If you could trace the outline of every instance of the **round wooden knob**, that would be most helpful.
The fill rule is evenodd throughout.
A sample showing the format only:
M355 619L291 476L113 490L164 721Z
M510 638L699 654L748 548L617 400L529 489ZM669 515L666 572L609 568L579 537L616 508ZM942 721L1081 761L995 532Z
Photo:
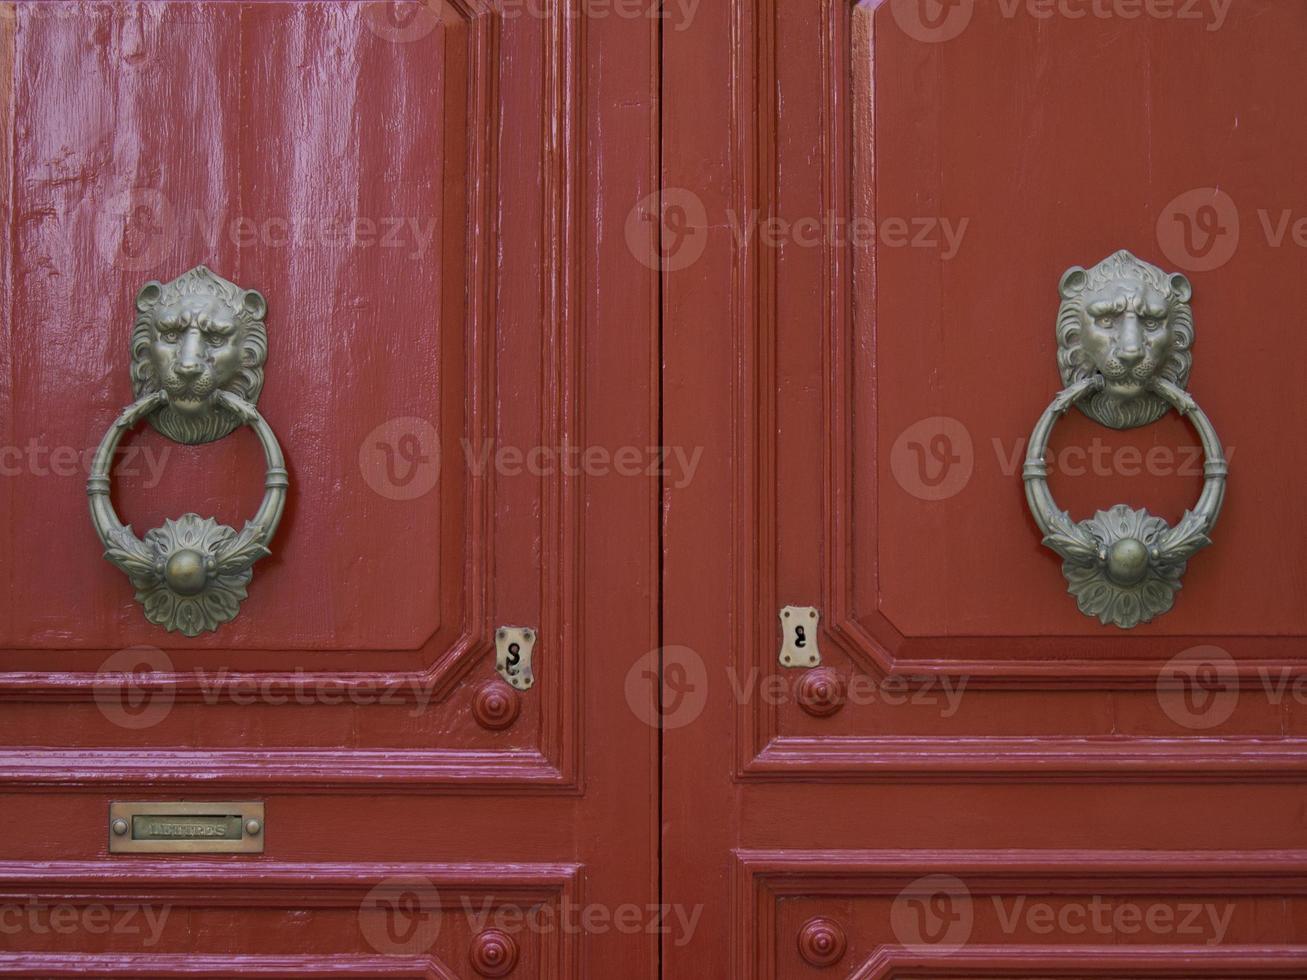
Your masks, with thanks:
M514 969L518 958L518 948L514 938L497 929L488 929L481 932L473 939L469 954L470 961L475 971L482 976L496 978L506 976Z
M831 668L816 668L805 673L797 683L797 699L804 710L813 716L824 717L832 715L840 710L845 700L845 685L838 671Z
M502 730L512 725L517 718L520 710L520 700L515 691L501 680L495 679L483 683L476 691L473 697L472 710L477 722L484 728L491 730Z
M797 941L799 951L804 960L813 966L819 968L831 966L842 958L847 948L846 936L840 925L830 919L822 917L815 917L808 920L800 929Z

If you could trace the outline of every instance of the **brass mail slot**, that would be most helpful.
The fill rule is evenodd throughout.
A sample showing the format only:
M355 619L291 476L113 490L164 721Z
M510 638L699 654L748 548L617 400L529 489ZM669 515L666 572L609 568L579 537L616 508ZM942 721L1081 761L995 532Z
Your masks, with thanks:
M264 849L265 827L264 806L263 802L112 802L109 814L109 853L262 853Z

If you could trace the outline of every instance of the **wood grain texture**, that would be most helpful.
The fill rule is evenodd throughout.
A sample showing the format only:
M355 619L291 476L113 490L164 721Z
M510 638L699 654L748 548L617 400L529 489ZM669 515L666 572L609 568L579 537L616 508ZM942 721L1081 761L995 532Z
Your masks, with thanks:
M1155 227L1170 198L1203 180L1223 186L1246 177L1220 147L1227 126L1250 154L1283 138L1297 96L1263 76L1248 79L1229 50L1300 32L1301 10L1242 6L1217 32L1177 20L1097 21L1085 32L1056 17L1042 38L1037 17L1004 18L983 4L957 45L922 44L906 36L887 9L866 7L827 20L828 48L851 56L832 63L828 103L836 113L852 72L852 108L823 129L828 186L851 205L851 220L882 224L887 220L966 221L968 234L954 256L912 247L829 249L828 388L823 427L828 478L825 587L832 635L850 655L881 671L961 673L973 684L1147 685L1170 657L1199 642L1227 647L1247 679L1287 664L1301 670L1298 609L1287 603L1274 612L1266 606L1273 580L1296 581L1304 574L1268 543L1282 531L1258 488L1285 475L1283 455L1267 445L1249 453L1220 532L1220 548L1194 562L1175 613L1130 633L1108 634L1080 615L1028 525L1005 452L1019 444L1058 383L1051 348L1059 271L1070 264L1096 262L1119 242L1168 266ZM1125 499L1175 518L1195 500L1201 472L1179 462L1196 439L1177 416L1135 433L1112 433L1073 413L1059 434L1060 449L1078 446L1103 456L1160 449L1176 462L1150 475L1131 465L1059 478L1062 504L1081 517ZM1244 349L1241 331L1231 328L1231 284L1247 274L1257 281L1294 258L1247 233L1232 264L1197 279L1194 391L1223 420L1228 446L1268 436L1245 434L1246 418L1266 416L1225 401L1235 363L1261 376L1260 347ZM905 451L901 435L920 419L955 417L973 442L974 471L959 492L942 500L919 500L894 476L891 456ZM1102 51L1174 45L1185 55L1154 74L1141 59L1110 72L1113 89L1080 106L1075 84L1048 88L1049 103L1078 104L1074 114L1032 109L1028 99L1050 77L1042 59L1009 62L994 84L977 89L966 80L987 46L1051 52L1063 80L1103 70ZM1165 126L1142 103L1127 126L1133 151L1081 173L1072 133L1108 124L1134 92L1168 108ZM1182 78L1226 76L1220 103L1195 112ZM1242 197L1292 205L1285 182L1267 170ZM999 328L985 312L1005 285L1021 302ZM996 384L995 349L1011 347L1013 375ZM1033 201L1060 202L1070 183L1088 207L1032 206ZM1221 569L1247 570L1237 590ZM1259 108L1239 124L1247 98Z
M313 100L308 92L280 103L282 58L293 42L319 57L338 49L352 53L341 64L324 60L317 70L350 74L343 106L317 106L322 118L269 120L299 153L272 163L261 198L228 202L195 191L183 157L160 194L172 221L137 259L119 260L112 270L130 286L145 259L184 251L203 227L217 225L237 238L245 223L296 218L305 240L259 237L243 255L294 287L274 309L269 391L284 357L292 379L305 356L339 358L319 365L318 377L348 376L363 390L382 394L361 402L342 384L288 385L288 413L318 415L284 436L292 459L310 467L295 480L332 507L310 508L317 525L296 530L292 508L278 539L338 548L335 554L284 555L306 579L271 588L316 603L324 594L310 582L328 567L350 570L332 606L354 625L340 630L329 617L282 606L271 630L246 615L233 624L258 631L256 641L229 632L180 645L144 624L125 584L103 577L103 595L118 585L118 641L161 644L169 667L152 673L141 690L184 701L248 703L251 688L269 704L296 701L302 691L358 692L358 700L406 706L431 726L422 704L463 697L455 685L491 653L494 624L508 618L538 624L560 681L540 690L532 723L540 750L552 758L533 773L534 780L575 785L575 720L580 680L568 631L579 567L576 491L551 486L569 478L559 469L534 485L500 480L477 454L504 444L521 448L575 441L576 387L496 360L496 293L492 253L503 206L521 220L554 213L532 268L540 287L531 321L556 325L547 345L521 344L522 356L575 348L580 317L548 308L558 283L574 275L565 265L572 224L555 213L571 203L546 187L532 200L508 187L500 205L493 193L498 167L496 122L510 107L499 104L499 22L483 6L459 4L426 35L391 44L374 9L333 6L316 22L295 6L214 13L213 44L232 50L271 27L304 33L274 45L258 44L254 91L232 94L234 104L272 104L276 114ZM396 500L372 485L358 460L377 425L414 416L441 434L435 457L443 476L430 494ZM573 82L553 97L522 98L540 113L540 141L515 141L513 150L532 153L544 181L553 188L576 182L575 118L580 105ZM20 701L91 701L96 673L63 669L40 642L29 660L14 650L14 669L0 676L0 696ZM327 248L322 222L329 217L381 224L399 218L416 239L387 250L378 235L351 248ZM458 783L460 767L479 771L480 759L416 754L371 766L376 777L427 764L425 784ZM541 563L532 575L489 575L504 536L534 541ZM542 51L542 69L562 81L574 61L560 28ZM331 632L331 642L287 640L291 650L273 657L282 624L302 621ZM512 405L538 405L539 421L498 410L494 385L501 370L514 377ZM66 42L79 20L71 16L38 18L36 25ZM348 315L357 328L341 329L337 288L357 276ZM207 483L203 463L177 480L177 497ZM135 20L99 12L105 32L131 34ZM53 120L43 88L27 96L37 118ZM422 624L406 651L385 632ZM398 138L370 139L366 127L385 119ZM113 238L100 213L93 228L100 253ZM141 93L169 66L154 54ZM358 124L322 129L333 115L349 119L359 101ZM194 649L207 646L225 651L219 669ZM145 20L165 35L176 10ZM124 373L125 344L105 354ZM503 776L515 779L522 760L504 759ZM44 759L48 770L77 765L56 755ZM299 433L331 432L327 443L314 434L294 452ZM505 317L532 295L514 291ZM90 137L76 131L58 138L89 143ZM191 780L212 778L201 761ZM267 760L255 752L243 761L251 767ZM42 84L55 90L65 82L42 76ZM344 155L352 170L327 165ZM342 767L353 772L376 753ZM276 307L287 313L278 334ZM331 172L332 182L304 176ZM421 151L434 138L441 152ZM325 157L316 165L305 146ZM334 770L330 753L320 774Z
M1302 208L1285 155L1295 155L1307 139L1299 122L1302 81L1279 73L1276 54L1249 65L1242 51L1291 52L1307 26L1302 7L1255 1L1229 5L1227 17L1044 18L978 3L966 32L948 44L919 43L906 35L885 5L859 8L867 43L853 58L871 66L877 147L872 205L879 221L894 216L969 219L968 233L956 255L941 262L939 249L880 247L875 305L852 312L857 337L875 336L875 348L847 348L857 397L850 440L860 455L878 444L875 467L858 466L850 502L852 553L880 556L852 586L856 616L891 645L938 637L935 651L924 643L909 659L1023 660L1041 637L1058 637L1057 660L1157 660L1159 649L1182 650L1187 637L1230 638L1236 659L1300 659L1307 617L1283 586L1304 580L1303 554L1282 544L1304 539L1303 513L1276 505L1302 480L1302 457L1284 449L1283 435L1302 426L1304 406L1277 398L1297 368L1274 352L1296 348L1297 333L1289 324L1303 300L1302 249L1263 232L1263 210L1275 221ZM1066 596L1057 565L1030 531L1015 480L1000 462L1060 385L1053 362L1057 278L1070 264L1089 264L1125 246L1172 270L1177 244L1158 231L1170 201L1202 186L1222 189L1235 202L1241 227L1238 247L1219 269L1192 268L1196 337L1191 388L1233 449L1231 493L1212 550L1191 564L1174 612L1123 637L1100 637ZM891 472L892 447L906 427L926 416L956 417L973 436L975 466L965 490L945 500L924 502L903 491ZM1065 469L1053 478L1060 504L1081 517L1128 500L1174 521L1196 498L1201 474L1123 464L1077 476ZM1054 451L1100 446L1106 454L1194 445L1195 437L1175 414L1147 429L1110 433L1076 413L1058 430ZM1243 326L1249 295L1261 296L1272 327ZM1111 129L1116 135L1110 151L1084 153L1083 134ZM945 653L942 638L964 638Z
M75 930L53 935L38 955L8 955L0 964L22 970L112 967L129 975L153 967L184 974L219 968L241 971L246 962L265 971L279 967L298 975L356 971L390 962L400 976L426 969L443 978L469 975L464 965L484 915L491 921L502 910L575 907L580 896L580 868L572 865L490 863L442 864L415 862L373 864L183 861L50 862L39 867L13 862L0 866L0 893L12 908L98 908L155 910L158 928L140 951L109 930L114 957L69 955L63 946ZM421 913L434 919L427 957L407 956L402 942L372 925L385 911L376 904L378 892L412 886L422 889ZM577 931L520 928L514 937L523 950L523 974L545 977L574 976L580 968ZM226 955L225 930L246 941L259 928L293 929L316 954L276 959L245 948ZM191 925L207 913L215 922L206 929ZM380 953L381 957L359 955L359 951Z
M854 934L842 971L859 980L912 976L925 969L930 976L1219 977L1290 976L1307 965L1307 944L1270 945L1261 941L1267 934L1291 932L1307 887L1307 853L1271 851L1217 852L1017 850L1009 851L738 851L734 854L740 976L808 976L792 938L813 908L835 909ZM1133 900L1174 908L1206 902L1229 906L1228 931L1219 944L1173 937L1169 945L1138 938L1059 932L1057 943L1040 942L1023 929L1010 931L998 910L1000 901L1070 903L1095 900L1103 904ZM926 942L908 942L893 924L893 901L915 881L939 874L961 883L960 899L973 909L966 942L957 950L932 950Z
M325 977L345 976L368 977L420 977L424 980L454 980L459 975L429 956L350 956L274 955L212 956L177 954L120 955L85 953L40 953L22 955L0 954L0 969L8 976L196 976L227 977L239 975Z
M934 375L915 348L912 371L885 368L881 351L916 344L911 307L966 259L977 277L1007 275L1006 252L990 246L940 258L939 250L858 243L851 227L882 227L885 221L972 219L970 197L942 205L921 191L926 183L989 164L966 136L951 156L941 149L924 172L916 139L922 116L941 111L931 100L950 96L903 79L928 70L949 78L953 62L947 46L923 44L905 35L888 6L826 4L806 20L812 41L807 63L772 38L790 13L768 3L740 16L738 70L751 83L732 86L733 190L725 205L734 216L773 215L794 227L818 215L826 234L813 247L769 246L760 234L736 240L735 349L741 365L735 387L736 596L755 613L738 619L739 676L766 676L775 657L769 618L783 601L819 595L825 636L854 664L854 674L895 675L938 691L944 677L974 693L991 688L1033 692L1018 702L1036 728L1023 740L992 709L1003 700L970 693L964 721L938 733L897 730L861 716L783 736L782 710L756 697L739 718L737 768L746 776L819 771L843 779L901 774L1011 774L1029 760L1051 776L1099 778L1104 772L1191 779L1273 775L1302 757L1293 723L1264 696L1265 677L1301 673L1298 638L1269 625L1259 635L1216 635L1170 616L1170 626L1111 636L1086 619L1072 638L1053 628L993 636L967 626L907 636L894 624L877 584L893 560L931 569L972 537L959 526L927 546L943 508L970 507L968 526L996 528L983 514L1004 509L1014 483L980 468L955 499L915 500L889 472L888 458L903 449L893 435L880 439L881 404L891 404L901 432L914 420L942 414L941 397L979 407L994 385L984 371L970 371L968 384L922 386L914 379ZM1236 764L1155 738L1157 674L1172 657L1200 642L1232 650L1244 701L1236 733L1253 737L1213 751ZM980 577L973 588L935 582L934 608L952 608L954 594L981 597L994 611L1026 606L1031 589L1002 575ZM991 10L967 27L966 46L1023 44L1022 22L1008 23ZM989 185L976 184L976 234L1022 238L1024 210L1014 205L1000 221L980 205ZM980 346L1001 342L978 325L962 330L972 347L937 342L971 366L986 363ZM1027 423L975 425L958 409L976 444L1023 438ZM1069 60L1093 58L1094 42L1080 35L1048 39ZM1028 290L1030 350L1046 341L1051 316L1035 317L1034 290ZM814 346L804 300L821 296L822 344ZM1221 29L1259 38L1266 24L1240 18ZM1020 514L1001 531L1010 541L1027 537ZM1005 567L1033 564L990 547L988 553ZM1037 125L1022 138L1066 148ZM1161 174L1140 183L1139 193L1152 202ZM1174 23L1138 27L1159 37L1183 28ZM1007 84L1022 92L1036 83L1017 71ZM885 548L906 534L914 541L891 557ZM841 738L825 756L818 730ZM785 96L816 111L787 113ZM989 744L974 740L977 724L991 728ZM1092 186L1120 175L1093 173L1084 179ZM1062 694L1039 707L1037 692L1076 692ZM1143 488L1174 489L1174 475ZM918 581L911 601L920 604L928 590ZM1239 605L1238 593L1226 592L1220 604ZM1124 234L1140 222L1114 219ZM1210 44L1189 57L1212 57ZM1048 226L1046 253L1058 235ZM1255 740L1280 735L1274 746Z
M623 686L629 662L657 645L657 480L648 476L496 467L494 452L657 444L657 281L623 241L627 214L656 181L656 20L623 18L586 21L570 1L515 18L480 0L440 3L60 3L0 7L4 203L0 448L85 448L129 397L127 343L136 288L200 262L269 296L270 359L261 407L287 451L295 497L238 618L220 633L187 642L146 625L124 578L101 559L85 516L84 474L22 471L0 478L0 579L8 588L0 609L0 777L22 831L10 843L0 888L30 888L54 858L85 862L82 882L59 886L94 902L95 879L163 890L184 906L164 949L131 949L130 939L81 932L56 947L31 929L7 940L3 971L145 974L472 975L469 929L442 929L434 957L378 962L356 928L368 869L477 866L482 896L512 899L518 868L568 868L570 896L609 909L656 904L657 731L628 708ZM115 797L215 799L239 791L268 804L268 846L258 864L107 863L103 812ZM239 522L258 500L258 449L239 434L208 447L171 447L148 429L130 443L164 461L159 473L119 465L114 503L140 529L187 509ZM654 975L656 934L612 930L516 932L518 976ZM537 629L536 680L511 727L491 731L476 721L475 691L494 676L492 629L506 623ZM378 427L413 418L435 430L439 475L428 491L407 500L359 458L406 432ZM137 643L158 649L124 714L97 695L96 674L108 655ZM314 221L350 222L356 239L324 238ZM151 725L129 723L155 706L164 708ZM559 900L553 885L521 901Z
M664 732L665 890L670 901L705 905L700 931L688 944L663 943L669 976L812 977L795 937L814 916L840 923L850 948L832 976L1288 976L1303 971L1299 882L1284 899L1274 861L1301 842L1303 707L1266 695L1266 680L1302 676L1301 608L1280 589L1303 576L1293 547L1262 563L1275 510L1253 485L1275 485L1297 465L1267 445L1234 462L1231 497L1243 496L1215 547L1194 561L1174 612L1136 634L1109 633L1080 615L1024 511L1018 467L1005 473L998 450L1019 445L1058 384L1053 331L1060 271L1126 246L1172 269L1155 229L1168 200L1188 187L1240 185L1246 243L1223 269L1195 275L1197 339L1193 388L1228 438L1292 430L1236 394L1271 368L1267 347L1236 326L1235 297L1272 290L1261 277L1301 266L1301 252L1257 242L1257 208L1297 206L1293 182L1281 165L1260 171L1248 161L1303 133L1291 111L1298 85L1239 52L1296 47L1303 11L1259 0L1239 5L1217 32L1190 21L1029 15L1024 4L740 0L700 13L690 31L664 35L664 184L704 205L703 256L664 277L664 439L705 447L695 486L669 492L665 509L664 630L701 662L697 712ZM1176 851L1176 872L1201 877L1212 852L1268 849L1239 912L1243 931L1217 949L1076 949L1057 931L1036 941L974 939L953 964L897 949L873 894L877 870L898 847L914 851L943 874L964 848L1076 854L1089 864L1113 850ZM958 418L973 443L974 471L961 491L939 502L912 496L895 476L894 448L910 425L937 415ZM1156 689L1163 664L1199 643L1229 650L1238 702L1222 722L1198 732L1169 716ZM852 696L829 718L802 710L802 674L778 668L777 610L791 603L820 609L822 663ZM816 863L773 903L786 928L741 938L739 919L756 914L745 898L724 910L735 856L780 850ZM1126 498L1175 518L1202 481L1174 473L1059 478L1074 514ZM1150 430L1104 434L1068 424L1059 444L1180 451L1195 440L1174 418ZM894 242L887 221L970 219L958 254ZM908 36L898 20L960 8L973 12L961 36L934 45ZM1120 866L1113 888L1156 887L1143 859ZM863 851L867 876L830 893ZM667 704L688 701L684 683L668 676ZM855 218L876 228L870 240L850 239ZM1186 78L1220 93L1195 102ZM1297 286L1268 302L1297 306Z
M459 975L430 957L273 955L205 956L154 954L54 954L0 954L0 969L8 976L54 977L94 975L108 977L203 977L226 978L237 975L320 978L343 977L403 977L427 980L454 980Z

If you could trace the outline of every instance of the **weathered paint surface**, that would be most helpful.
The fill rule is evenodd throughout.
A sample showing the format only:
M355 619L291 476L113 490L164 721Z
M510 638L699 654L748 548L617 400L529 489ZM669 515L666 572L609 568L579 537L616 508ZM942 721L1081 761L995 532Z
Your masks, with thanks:
M0 162L4 178L0 343L0 586L0 772L9 820L0 891L96 906L126 892L173 910L149 944L136 932L6 933L0 971L177 972L465 976L512 953L488 930L506 908L519 976L652 976L657 934L513 924L513 907L572 915L582 902L645 908L656 901L656 729L629 707L623 686L630 661L656 645L656 480L551 465L562 446L653 446L657 440L656 272L633 258L623 233L632 204L655 190L656 22L626 18L584 23L557 7L515 18L476 0L443 3L34 3L0 6ZM132 395L128 373L134 294L147 279L166 280L199 263L267 295L270 351L260 407L284 446L294 487L285 518L234 622L191 641L146 623L124 576L102 559L88 520L82 459ZM263 457L248 430L204 447L175 446L146 426L129 437L115 476L115 506L139 533L190 510L240 527L262 495ZM264 799L267 849L256 860L108 858L109 799ZM504 623L535 628L535 687L519 694L494 674L493 629ZM432 884L433 892L368 894L386 879ZM101 669L127 676L126 691L95 692Z
M709 221L692 268L665 276L664 440L705 447L695 485L667 496L664 547L664 636L689 649L666 676L667 704L682 706L664 741L665 895L706 909L693 942L663 946L667 976L755 977L1303 975L1305 704L1278 686L1303 664L1307 457L1297 447L1307 414L1299 383L1307 255L1291 236L1304 213L1299 164L1307 147L1301 60L1307 8L1265 0L1217 4L951 3L737 0L701 8L692 31L664 34L664 184L696 192ZM1233 452L1230 492L1211 547L1192 561L1172 613L1125 636L1081 615L1026 511L1019 466L1032 425L1059 386L1054 329L1062 271L1096 262L1121 247L1192 278L1197 339L1191 388ZM1198 439L1179 418L1118 434L1073 413L1057 428L1052 487L1077 519L1122 501L1174 518L1197 498L1203 474L1187 451ZM1192 929L1094 929L1091 900L1126 908L1131 892L1143 909L1196 901L1229 918ZM822 674L779 668L778 612L788 605L820 608ZM1159 698L1155 682L1172 656L1210 643L1232 658L1199 676L1209 687ZM938 889L896 899L909 883L935 874L962 880L970 895ZM1181 194L1218 187L1238 209L1238 248L1223 197ZM1249 679L1233 701L1224 692L1240 668ZM706 697L686 689L696 675L709 679Z

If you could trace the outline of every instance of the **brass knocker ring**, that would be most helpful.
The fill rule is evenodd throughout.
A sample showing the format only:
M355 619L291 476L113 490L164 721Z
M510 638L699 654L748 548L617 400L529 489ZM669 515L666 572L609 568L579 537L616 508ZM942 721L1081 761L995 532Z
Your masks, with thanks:
M234 619L252 576L252 563L271 553L268 546L282 517L289 484L284 457L276 436L253 403L263 383L262 367L266 357L265 300L256 290L244 290L200 265L167 284L148 282L137 296L138 319L132 336L133 378L138 399L125 409L104 434L95 455L87 485L92 524L105 550L104 557L128 575L149 622L191 637ZM112 463L123 435L147 417L165 435L188 444L214 441L243 424L254 429L266 457L265 493L256 514L240 531L190 512L147 532L143 541L119 520L110 500Z
M1090 269L1074 266L1063 275L1060 285L1062 302L1057 321L1058 362L1065 387L1043 412L1032 433L1023 472L1027 503L1046 545L1063 558L1063 573L1082 613L1126 630L1171 610L1189 559L1208 544L1225 497L1228 466L1220 441L1210 420L1184 388L1192 363L1193 321L1189 304L1193 289L1185 275L1168 273L1121 250ZM1173 408L1195 425L1205 452L1205 484L1197 504L1173 527L1145 510L1119 504L1077 524L1056 504L1047 484L1046 450L1053 426L1073 405L1104 426L1121 429L1149 424Z

